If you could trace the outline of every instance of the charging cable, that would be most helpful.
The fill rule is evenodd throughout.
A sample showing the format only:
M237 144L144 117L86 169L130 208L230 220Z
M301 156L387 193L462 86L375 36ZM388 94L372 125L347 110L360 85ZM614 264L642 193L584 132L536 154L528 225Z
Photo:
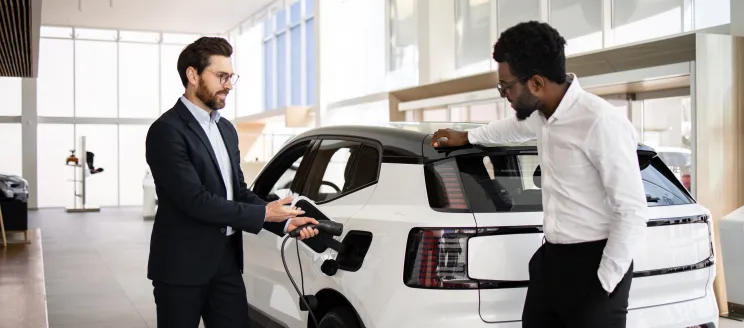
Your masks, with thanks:
M297 254L300 271L300 274L302 286L302 291L300 290L292 276L287 265L285 255L285 245L290 238L295 238L299 236L301 231L305 228L312 228L317 229L321 233L327 233L333 236L340 236L343 231L343 225L329 220L323 220L316 224L307 224L290 231L288 235L283 240L280 253L285 270L295 290L299 296L302 302L307 309L311 318L315 324L315 328L319 326L317 319L314 314L310 305L307 301L304 292L304 278L299 251L299 241L296 241ZM343 249L342 244L334 239L329 239L332 240L330 247L340 253Z

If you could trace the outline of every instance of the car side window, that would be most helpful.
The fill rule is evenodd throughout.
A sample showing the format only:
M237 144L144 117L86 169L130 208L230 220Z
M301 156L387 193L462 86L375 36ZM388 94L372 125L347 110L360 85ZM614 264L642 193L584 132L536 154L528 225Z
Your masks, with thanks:
M664 206L690 204L694 202L684 190L680 183L666 165L666 164L657 158L652 160L650 164L641 171L643 183L646 194L647 206Z
M296 185L296 176L305 158L304 155L311 143L309 140L300 143L277 154L274 158L256 179L253 191L260 197L267 201L271 201L286 197L296 192L299 193L299 190L292 190L294 184Z
M376 181L379 165L379 151L375 148L356 141L326 139L322 141L312 162L306 183L306 196L316 202L327 202Z
M300 165L304 157L301 156L288 168L283 172L277 181L271 189L270 193L277 195L280 199L291 195L295 192L291 188Z

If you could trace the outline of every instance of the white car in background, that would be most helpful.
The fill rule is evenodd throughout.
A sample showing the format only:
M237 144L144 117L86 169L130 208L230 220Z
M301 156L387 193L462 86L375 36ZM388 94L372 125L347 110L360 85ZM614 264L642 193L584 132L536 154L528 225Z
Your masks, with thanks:
M476 126L461 124L392 124L388 126L335 126L313 129L294 138L265 166L252 187L256 194L270 201L293 191L311 199L328 218L344 225L343 235L334 238L347 248L340 254L327 246L330 236L322 234L298 243L291 238L285 250L288 269L306 295L314 295L317 305L313 311L322 328L335 327L397 328L479 327L498 328L519 327L528 279L528 261L542 243L542 220L541 179L535 144L506 145L438 150L430 146L431 132L444 127L463 129ZM651 148L639 144L638 155L648 202L648 231L636 259L629 304L628 327L717 327L719 313L712 286L716 275L710 213L698 204ZM280 254L281 238L265 230L257 235L244 234L245 265L244 276L252 319L257 326L301 328L314 327L284 269Z

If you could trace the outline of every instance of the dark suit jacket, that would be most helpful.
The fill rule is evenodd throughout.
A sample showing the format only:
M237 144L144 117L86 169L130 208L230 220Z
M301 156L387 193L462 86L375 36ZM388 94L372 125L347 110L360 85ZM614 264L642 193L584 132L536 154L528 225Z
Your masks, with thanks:
M179 99L173 108L167 111L150 126L146 140L146 158L154 179L158 201L158 207L152 232L148 268L148 278L169 284L190 285L204 284L215 274L219 266L226 243L226 226L232 226L239 241L239 266L243 269L242 231L257 234L264 228L282 237L285 222L264 223L266 203L247 188L240 166L240 158L237 133L233 125L226 119L220 119L217 125L230 157L232 169L233 201L226 200L226 191L215 154L206 134L193 115Z

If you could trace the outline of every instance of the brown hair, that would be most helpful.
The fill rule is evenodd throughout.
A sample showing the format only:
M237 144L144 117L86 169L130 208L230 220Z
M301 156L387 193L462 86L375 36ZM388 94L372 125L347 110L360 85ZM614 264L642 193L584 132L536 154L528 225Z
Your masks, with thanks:
M183 86L186 87L188 83L188 78L186 74L187 67L194 67L199 75L202 73L206 67L210 65L210 56L217 55L227 57L232 57L233 49L226 39L219 37L202 37L185 47L180 54L177 63L177 67Z

